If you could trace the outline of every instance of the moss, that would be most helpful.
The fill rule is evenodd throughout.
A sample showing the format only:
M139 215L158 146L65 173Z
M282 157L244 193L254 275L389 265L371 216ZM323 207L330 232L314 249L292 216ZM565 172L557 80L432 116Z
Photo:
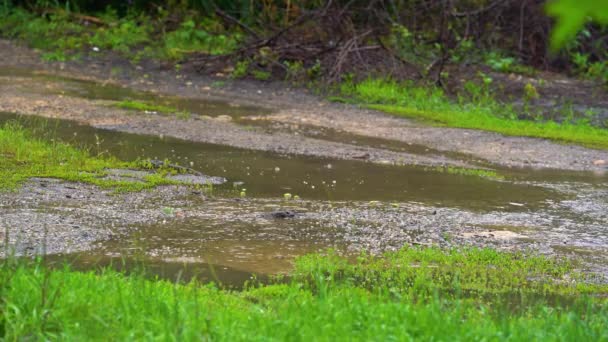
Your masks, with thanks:
M165 178L164 172L152 174L137 182L114 180L102 177L107 175L107 169L128 168L138 168L145 167L145 163L137 162L126 162L110 157L96 157L91 155L86 151L77 149L67 144L55 141L49 142L31 137L28 132L16 123L8 123L0 128L0 190L13 190L26 180L33 177L39 177L54 178L77 182L84 182L119 191L134 191L152 188L159 185L178 184Z
M146 102L130 100L125 100L114 104L116 107L125 109L141 111L154 112L171 115L175 115L179 118L185 119L189 118L191 114L189 112L183 111L173 107L162 105L154 104Z
M178 60L191 53L219 54L227 53L235 49L241 36L239 32L226 32L217 20L209 18L197 23L193 20L187 19L174 29L163 27L159 29L154 26L159 24L151 16L141 13L129 12L126 16L120 17L116 11L109 7L103 12L91 14L100 21L93 25L84 25L79 15L59 7L51 8L51 14L40 15L15 6L7 6L0 14L0 36L19 39L33 47L44 50L43 59L61 61L77 59L84 53L102 54L109 51L116 52L137 62L143 58L158 58L168 60Z
M433 168L427 168L427 170L457 175L472 176L495 180L503 180L506 178L500 174L493 170L483 169L474 169L458 167L449 166L445 167L440 166Z

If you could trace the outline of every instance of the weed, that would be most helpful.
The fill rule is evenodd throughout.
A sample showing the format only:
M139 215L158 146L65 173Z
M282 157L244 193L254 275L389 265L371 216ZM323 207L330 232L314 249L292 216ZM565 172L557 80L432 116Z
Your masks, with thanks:
M524 87L524 101L527 102L540 98L540 96L536 88L533 84L529 83L525 83L527 84Z
M231 77L236 79L245 77L248 75L249 71L250 61L246 60L242 60L242 61L237 62L231 74Z
M164 38L163 53L165 57L174 60L183 58L185 55L196 52L214 55L228 53L236 48L239 37L239 33L234 33L230 35L224 34L215 34L203 28L205 26L214 26L212 22L203 22L199 27L192 19L182 22L177 30L167 33Z
M224 81L214 81L209 85L213 88L221 88L225 86L226 84L226 82Z
M283 64L285 65L286 69L286 78L287 80L296 81L301 78L304 71L305 70L302 62L300 61L284 61Z
M265 81L270 79L271 75L271 73L267 71L258 70L254 70L253 72L252 70L252 74L255 79Z
M499 53L495 52L491 52L486 55L485 60L486 64L496 71L507 73L512 73L519 74L527 76L534 76L538 73L536 70L528 66L525 66L517 62L516 58L510 57L506 57Z

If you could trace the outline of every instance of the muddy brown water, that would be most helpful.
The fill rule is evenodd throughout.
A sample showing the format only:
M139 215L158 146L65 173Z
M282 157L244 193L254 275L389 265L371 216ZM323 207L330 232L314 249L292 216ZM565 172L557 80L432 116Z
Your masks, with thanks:
M269 275L256 273L251 270L246 271L226 266L200 262L189 258L176 258L170 259L164 258L110 256L100 253L82 252L84 253L61 254L49 255L44 258L44 262L51 267L61 268L68 267L73 270L80 271L99 271L109 268L119 272L125 272L126 274L135 273L151 279L162 279L174 282L188 282L194 279L204 283L214 282L223 288L239 290L246 284L266 283L270 280Z

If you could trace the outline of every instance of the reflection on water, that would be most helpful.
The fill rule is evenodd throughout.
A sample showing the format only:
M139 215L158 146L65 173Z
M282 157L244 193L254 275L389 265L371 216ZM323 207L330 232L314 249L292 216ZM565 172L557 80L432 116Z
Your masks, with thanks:
M151 279L157 278L175 282L187 282L193 279L206 283L213 282L224 288L239 289L246 283L267 282L269 278L263 274L235 269L228 267L204 263L197 260L159 259L147 257L143 258L112 256L108 256L95 251L65 255L50 255L45 257L45 261L53 267L63 267L67 265L73 270L80 271L98 270L109 268L122 272L137 272Z

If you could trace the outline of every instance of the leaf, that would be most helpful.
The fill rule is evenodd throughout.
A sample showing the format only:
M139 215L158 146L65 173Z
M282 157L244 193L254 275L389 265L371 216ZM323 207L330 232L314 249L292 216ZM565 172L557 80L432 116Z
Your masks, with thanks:
M584 27L585 23L591 20L599 24L608 24L608 0L553 0L546 7L547 14L555 18L557 21L556 25L552 33L551 42L552 49L556 50L562 47L569 41L575 38L578 32Z

